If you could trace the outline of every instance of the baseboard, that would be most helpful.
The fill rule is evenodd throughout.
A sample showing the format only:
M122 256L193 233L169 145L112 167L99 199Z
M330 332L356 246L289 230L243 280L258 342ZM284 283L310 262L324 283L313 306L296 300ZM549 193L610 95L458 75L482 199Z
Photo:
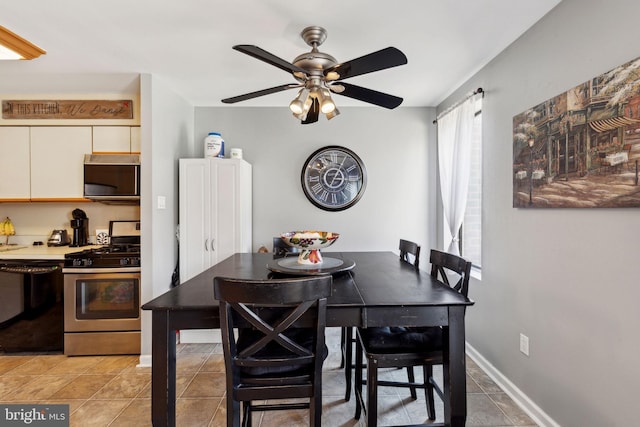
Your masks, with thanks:
M136 367L140 368L145 367L151 367L152 365L152 356L150 355L140 355L139 362L139 363Z
M199 329L197 330L180 330L179 339L180 343L184 344L187 343L222 343L220 331L219 329Z
M560 427L560 425L556 422L506 377L490 363L474 348L467 342L466 345L466 353L505 393L511 397L511 399L541 427Z

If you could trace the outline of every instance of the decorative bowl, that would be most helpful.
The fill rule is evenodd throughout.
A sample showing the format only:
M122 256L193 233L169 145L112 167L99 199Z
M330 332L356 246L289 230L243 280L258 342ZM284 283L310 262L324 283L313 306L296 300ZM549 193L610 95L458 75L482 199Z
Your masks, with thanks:
M339 237L338 233L319 231L294 231L281 234L281 239L290 246L300 249L300 253L298 257L298 264L313 265L321 264L323 261L320 253L320 249L325 248L333 244Z

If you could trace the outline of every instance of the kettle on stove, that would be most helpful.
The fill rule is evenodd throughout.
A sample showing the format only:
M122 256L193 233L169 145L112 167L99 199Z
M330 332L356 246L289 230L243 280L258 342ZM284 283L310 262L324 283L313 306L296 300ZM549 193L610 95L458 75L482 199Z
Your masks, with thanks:
M64 246L70 243L67 231L66 229L56 229L52 231L52 232L47 242L47 246Z

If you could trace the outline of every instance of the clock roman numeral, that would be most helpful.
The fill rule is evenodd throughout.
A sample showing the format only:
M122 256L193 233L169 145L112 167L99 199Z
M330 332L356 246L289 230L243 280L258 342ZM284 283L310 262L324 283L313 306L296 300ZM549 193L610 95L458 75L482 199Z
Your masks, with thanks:
M319 183L316 184L311 187L311 189L312 191L317 194L322 190L322 185Z
M356 189L354 185L350 182L348 182L345 187L345 190L350 193L353 193L355 190Z

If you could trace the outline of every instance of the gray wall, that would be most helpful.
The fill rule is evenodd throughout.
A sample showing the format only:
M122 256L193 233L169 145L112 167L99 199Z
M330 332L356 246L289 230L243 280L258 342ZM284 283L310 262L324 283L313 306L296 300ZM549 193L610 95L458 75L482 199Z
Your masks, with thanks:
M141 299L144 303L165 292L170 288L172 274L177 258L177 241L175 235L175 228L178 221L178 159L188 154L193 138L193 106L174 92L159 77L144 74L140 76L142 112L141 123L142 157L141 197L142 253L142 292ZM150 363L151 343L151 313L143 311L141 362L144 366ZM159 209L157 204L158 196L166 198L166 209Z
M637 27L640 5L636 0L564 0L548 15L440 105L439 111L468 91L481 86L487 91L483 104L484 176L483 276L481 282L473 281L470 294L477 304L467 311L468 342L491 364L554 420L562 426L638 426L635 391L640 375L638 329L640 324L638 258L640 216L637 209L566 209L532 210L512 208L512 116L574 86L639 56ZM530 337L530 357L519 353L519 336L521 332Z
M337 250L384 250L397 251L399 238L415 240L427 248L435 245L435 217L429 211L435 203L435 127L432 123L434 116L434 108L403 108L388 110L376 107L362 107L340 108L342 114L328 122L323 116L316 124L301 125L287 108L198 107L195 116L195 157L203 157L203 138L211 131L221 132L225 142L225 150L228 157L231 148L242 148L245 159L253 165L253 246L256 251L262 244L271 250L273 237L283 232L301 229L317 229L341 233L340 239L330 248ZM368 181L366 190L361 200L351 208L340 212L328 212L315 207L306 198L301 190L300 177L303 164L313 151L326 145L341 145L353 150L361 157L367 169ZM427 254L421 261L426 264L429 259Z
M640 313L634 302L640 299L637 275L637 232L640 221L637 209L593 209L531 210L511 208L512 120L513 116L588 79L638 56L636 21L640 7L635 1L564 0L557 8L441 104L440 111L469 91L482 86L487 92L483 105L484 173L483 280L473 280L470 296L477 302L467 313L467 339L496 377L545 423L566 426L635 426L634 393L640 366L635 360L640 348L636 339ZM234 108L196 108L194 153L200 156L202 138L210 131L221 131L228 148L243 147L246 159L254 165L254 247L268 245L273 234L295 228L331 228L343 234L335 248L395 250L398 237L416 234L425 247L437 246L435 175L435 133L432 109L401 108L391 112L374 108L342 108L340 117L305 127L298 124L286 109ZM343 145L357 152L368 167L369 183L364 199L343 213L327 213L312 206L300 191L299 176L302 163L314 149L331 144ZM530 336L530 357L518 352L520 332ZM378 228L379 236L370 233Z

